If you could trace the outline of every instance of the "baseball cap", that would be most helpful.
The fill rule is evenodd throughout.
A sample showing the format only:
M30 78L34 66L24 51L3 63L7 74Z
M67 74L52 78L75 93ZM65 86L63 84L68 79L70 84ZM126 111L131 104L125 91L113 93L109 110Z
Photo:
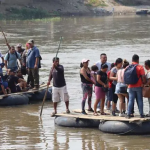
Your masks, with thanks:
M22 47L22 44L20 42L19 45L18 43L16 47Z
M86 62L91 61L89 60L84 58L83 60L82 58L82 64Z
M35 42L33 41L35 40L31 39L30 40L29 39L27 43L32 44Z

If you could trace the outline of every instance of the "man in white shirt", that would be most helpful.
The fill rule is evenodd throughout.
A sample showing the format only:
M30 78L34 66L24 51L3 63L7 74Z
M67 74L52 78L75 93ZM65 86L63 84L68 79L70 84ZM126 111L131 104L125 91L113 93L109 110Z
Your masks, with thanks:
M99 68L97 69L101 70L101 66L104 64L107 64L108 65L108 69L107 72L110 71L111 67L111 63L107 62L107 55L104 53L103 52L100 56L100 61L96 62L96 64L95 65ZM97 107L97 111L100 111L100 102ZM105 104L106 106L107 104L107 99Z
M4 73L3 72L2 69L4 66L4 58L1 52L1 49L0 52L0 74Z
M100 61L96 62L96 64L95 64L98 68L100 71L102 64L107 64L108 65L108 69L107 72L110 71L111 65L111 63L107 62L107 55L104 53L103 52L100 56Z

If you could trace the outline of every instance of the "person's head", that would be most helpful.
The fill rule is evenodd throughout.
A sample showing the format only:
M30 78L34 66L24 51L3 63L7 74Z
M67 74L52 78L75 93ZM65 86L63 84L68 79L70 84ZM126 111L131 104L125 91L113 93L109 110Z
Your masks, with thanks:
M146 60L145 62L145 66L146 70L149 70L150 68L150 60Z
M16 48L19 53L22 49L22 44L18 43L20 44L17 44Z
M115 65L115 63L111 63L111 66L110 71Z
M26 43L25 48L26 50L30 49L30 47L29 43Z
M55 66L58 66L59 64L59 58L58 57L54 57L52 61L53 61L54 64L55 62Z
M101 67L101 71L106 72L107 72L108 68L108 65L107 64L103 64Z
M28 43L29 44L29 48L33 48L34 46L34 41L35 40L32 39L28 40L27 44Z
M123 64L123 68L127 68L125 67L129 66L129 62L125 59L124 58Z
M22 75L20 68L17 72L17 76L22 76Z
M135 53L132 57L132 62L140 63L139 62L139 56L136 54Z
M83 66L82 67L88 68L89 60L87 59L82 59L82 62L81 62ZM80 65L81 67L81 64Z
M107 55L104 53L103 52L100 56L101 63L103 64L107 62Z
M117 68L121 68L123 63L123 62L122 58L117 58L119 59L116 59L115 65Z
M98 67L95 65L94 64L91 68L92 71L97 72L98 71Z
M11 46L10 51L10 53L13 53L11 54L15 53L15 47L13 46Z
M10 69L9 71L9 75L11 75L15 76L16 72L14 69Z

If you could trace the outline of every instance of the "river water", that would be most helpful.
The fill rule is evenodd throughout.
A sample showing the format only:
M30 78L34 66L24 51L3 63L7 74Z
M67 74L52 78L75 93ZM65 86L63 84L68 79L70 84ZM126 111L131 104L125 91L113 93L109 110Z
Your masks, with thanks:
M117 17L92 17L70 18L60 18L40 20L12 21L1 21L0 23L6 32L8 40L12 45L16 45L18 43L25 43L29 39L34 39L37 46L40 50L43 58L40 73L41 81L47 82L49 71L52 64L52 59L56 53L60 36L64 37L59 54L61 64L63 64L65 68L65 73L70 99L70 110L80 108L82 95L80 86L79 69L79 64L83 57L90 59L90 66L92 66L95 62L99 60L99 55L103 52L107 54L109 62L114 62L116 58L120 57L124 59L125 58L130 61L133 54L137 53L140 57L140 63L143 64L145 60L149 59L150 35L150 18L146 16L119 16ZM24 150L82 150L146 150L150 149L150 136L122 136L105 134L96 129L85 129L65 128L59 127L54 124L54 118L49 117L53 110L52 102L46 102L44 107L42 119L39 116L41 105L41 103L33 104L25 106L9 107L0 108L0 149L5 150L11 149ZM2 36L0 33L0 48L3 54L5 54L7 50ZM58 112L64 111L64 104L62 101L58 106ZM144 99L144 108L145 114L148 110L148 106L147 99ZM93 96L93 104L94 102L95 96Z

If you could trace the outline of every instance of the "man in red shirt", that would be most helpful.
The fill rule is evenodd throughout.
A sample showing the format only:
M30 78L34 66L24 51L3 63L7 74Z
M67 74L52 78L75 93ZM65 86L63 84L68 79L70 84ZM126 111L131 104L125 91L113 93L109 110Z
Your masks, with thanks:
M143 100L142 89L142 85L146 83L145 71L144 70L143 66L139 65L139 56L135 54L134 56L133 54L132 61L132 65L137 65L136 68L137 75L139 79L137 83L135 84L129 84L128 89L129 96L129 100L128 109L127 118L130 118L132 113L132 109L134 106L134 101L136 97L137 99L138 105L141 118L144 118L143 111Z

